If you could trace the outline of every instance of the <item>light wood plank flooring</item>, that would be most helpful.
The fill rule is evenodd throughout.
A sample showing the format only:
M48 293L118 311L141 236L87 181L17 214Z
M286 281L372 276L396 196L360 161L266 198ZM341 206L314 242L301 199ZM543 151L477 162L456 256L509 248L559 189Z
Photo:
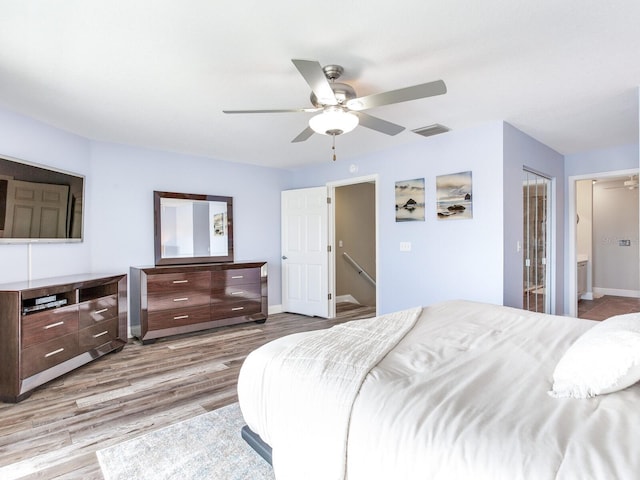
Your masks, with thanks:
M98 450L237 401L236 384L240 366L248 353L266 342L290 333L325 328L352 319L375 316L375 309L344 304L338 308L338 318L331 320L288 314L273 315L262 325L252 323L162 339L153 344L143 346L132 341L120 352L103 357L39 388L29 398L18 404L0 404L0 479L7 480L12 478L41 479L103 479L95 452Z

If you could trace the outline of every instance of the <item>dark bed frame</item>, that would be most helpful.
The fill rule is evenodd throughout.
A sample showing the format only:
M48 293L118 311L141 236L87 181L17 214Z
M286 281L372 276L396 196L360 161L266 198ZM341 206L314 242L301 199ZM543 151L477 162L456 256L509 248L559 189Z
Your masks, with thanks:
M266 461L272 466L272 448L268 444L263 441L259 435L254 432L246 425L241 428L241 435L244 440Z

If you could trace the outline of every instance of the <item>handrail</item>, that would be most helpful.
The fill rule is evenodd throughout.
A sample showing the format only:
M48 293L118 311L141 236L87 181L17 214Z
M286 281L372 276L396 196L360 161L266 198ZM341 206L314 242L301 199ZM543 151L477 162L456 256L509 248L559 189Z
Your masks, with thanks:
M376 281L357 263L347 252L343 252L343 256L347 261L349 263L357 270L359 275L361 275L367 280L375 287L376 285Z

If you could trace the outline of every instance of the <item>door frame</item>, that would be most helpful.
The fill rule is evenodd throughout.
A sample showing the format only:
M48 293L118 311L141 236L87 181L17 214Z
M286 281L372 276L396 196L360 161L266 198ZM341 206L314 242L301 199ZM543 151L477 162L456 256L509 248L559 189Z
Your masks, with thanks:
M379 256L379 187L379 174L373 174L371 175L363 176L329 182L326 184L329 201L328 224L329 243L331 250L329 253L328 272L329 290L331 297L329 303L329 318L334 318L336 315L336 280L335 276L336 266L336 249L335 226L335 189L338 187L371 182L374 184L375 206L375 244L376 270L375 274L376 282L376 315L379 310L380 300L379 296L380 288L380 279L378 274Z
M638 175L640 169L634 168L635 169L616 170L569 176L567 193L568 197L568 215L567 219L568 229L568 242L565 269L567 273L567 290L565 297L567 301L568 309L567 314L573 317L577 317L578 313L577 302L578 304L577 291L577 250L576 252L577 231L575 219L577 214L576 195L576 182L580 180L586 180L598 178L603 178L633 175Z
M545 280L546 284L545 303L545 313L555 314L556 310L557 268L556 269L557 247L557 218L556 214L557 196L557 178L523 164L522 172L536 175L549 181L547 196L547 215L546 236L547 250ZM522 262L522 275L524 279L524 262ZM524 214L524 203L521 210ZM524 243L524 230L522 236ZM521 307L524 308L523 302ZM525 186L523 181L522 186Z

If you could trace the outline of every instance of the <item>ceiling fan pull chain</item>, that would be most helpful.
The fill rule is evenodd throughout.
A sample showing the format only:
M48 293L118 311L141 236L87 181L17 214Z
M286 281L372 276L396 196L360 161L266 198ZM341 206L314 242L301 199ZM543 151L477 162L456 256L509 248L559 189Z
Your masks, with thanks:
M333 141L332 147L333 153L333 161L336 161L335 146L335 139L336 135L334 134L332 135Z

